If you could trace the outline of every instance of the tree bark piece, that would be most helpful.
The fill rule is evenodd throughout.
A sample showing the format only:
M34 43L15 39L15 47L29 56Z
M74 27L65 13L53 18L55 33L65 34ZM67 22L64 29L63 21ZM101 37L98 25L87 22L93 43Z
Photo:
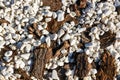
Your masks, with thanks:
M100 47L104 49L105 48L109 46L114 43L116 39L115 38L116 34L115 34L110 31L107 32L106 32L101 36L100 37Z
M45 56L47 52L47 48L41 47L39 47L35 49L34 54L34 62L33 67L31 73L31 75L38 79L42 80L45 66L46 61L45 63Z
M112 55L111 56L109 52L105 50L101 57L100 65L99 66L98 73L96 75L97 79L95 80L114 80L114 78L116 75L116 68L117 70L115 63L115 59Z
M91 65L88 61L88 56L84 53L78 53L78 54L75 58L76 64L75 75L79 77L81 79L82 79L86 76L87 76L92 66Z

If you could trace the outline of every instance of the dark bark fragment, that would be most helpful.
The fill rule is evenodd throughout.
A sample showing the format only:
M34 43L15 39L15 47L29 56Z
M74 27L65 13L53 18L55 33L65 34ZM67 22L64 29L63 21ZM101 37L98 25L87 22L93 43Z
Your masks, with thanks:
M43 4L43 6L50 6L51 10L50 8L51 11L56 11L61 9L62 8L62 4L61 0L48 0L50 1L46 0L42 0Z
M87 76L89 71L90 71L91 67L91 64L89 63L87 58L89 57L84 53L77 53L76 58L75 56L76 66L75 75L82 79L86 76Z
M120 6L117 6L116 9L117 13L120 14Z
M27 75L26 71L25 71L20 68L19 69L15 69L14 72L16 74L20 74L21 75L20 79L17 80L31 80L29 76Z
M116 34L111 32L112 31L107 31L109 32L105 32L101 37L100 35L100 47L104 49L105 48L109 46L115 42L116 38L115 39Z
M116 68L117 70L115 63L115 59L112 55L111 56L109 52L105 50L106 51L102 54L100 64L98 70L98 74L97 72L96 77L97 79L95 80L114 80L114 78L116 75Z
M31 71L31 75L38 79L42 80L45 66L46 61L45 63L45 56L47 52L47 48L41 47L39 47L35 49L34 52L34 62L33 67Z
M42 34L42 33L38 28L38 27L37 23L34 23L29 26L28 27L28 32L34 36L34 37L39 39Z

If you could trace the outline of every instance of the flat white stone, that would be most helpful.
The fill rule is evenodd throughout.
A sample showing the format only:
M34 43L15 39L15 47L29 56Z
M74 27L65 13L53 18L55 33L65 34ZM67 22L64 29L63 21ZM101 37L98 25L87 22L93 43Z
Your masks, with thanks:
M50 33L46 30L42 30L42 34L46 35Z
M88 58L88 62L91 63L93 62L93 59L89 57Z
M30 52L32 46L30 45L32 44L26 44L25 49L26 52Z
M14 53L12 51L8 51L6 52L5 52L4 56L9 57Z
M25 53L27 54L22 54L20 55L23 59L28 60L30 56L30 53Z
M70 71L69 69L65 74L67 75L65 76L70 76L72 73L71 69Z
M38 29L41 30L45 29L40 25L38 25Z
M58 66L63 66L64 64L65 63L61 61L57 61Z
M56 79L59 80L59 78L56 70L53 70L52 73L52 79Z
M53 12L53 17L54 19L57 18L57 13Z
M96 74L97 72L97 70L95 69L91 69L91 74Z
M62 37L65 33L66 32L62 29L61 28L58 32L58 38Z
M5 41L0 41L0 48L3 48L3 46L5 43Z
M60 9L57 13L57 21L60 22L58 21L63 21L64 20L64 16L65 12L61 10Z
M47 44L47 46L49 46L50 48L51 42L49 35L47 38L46 36L46 40L45 40Z
M56 40L57 38L57 34L55 33L56 34L51 34L50 37L51 40Z
M69 40L71 36L69 34L65 34L63 38L62 39L63 41L68 40Z

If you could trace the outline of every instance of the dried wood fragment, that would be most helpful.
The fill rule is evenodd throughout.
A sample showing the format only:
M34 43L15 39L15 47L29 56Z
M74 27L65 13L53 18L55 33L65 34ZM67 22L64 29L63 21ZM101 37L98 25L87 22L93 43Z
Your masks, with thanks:
M84 53L79 53L75 58L76 64L75 75L82 79L86 76L87 76L91 68L91 64L89 63L87 58L89 57Z
M42 80L45 66L46 61L45 63L46 59L45 61L45 56L47 52L47 48L41 47L39 47L35 49L34 52L34 62L33 67L31 71L31 75L38 79Z
M50 6L50 10L52 11L56 11L61 9L62 8L62 4L61 0L52 0L46 1L48 0L42 0L43 4L43 6Z
M39 37L43 34L42 33L38 28L38 27L37 23L34 23L29 26L28 27L28 31L31 35L32 33L34 37L37 38L41 38Z
M101 59L98 71L96 75L96 77L97 79L95 80L114 80L114 78L116 75L116 68L117 70L115 63L115 59L112 55L111 56L109 52L105 50L101 57Z
M31 77L27 75L26 71L22 70L24 69L18 68L20 69L15 69L14 72L16 74L20 74L21 75L20 79L17 80L32 80L29 78Z
M10 22L4 19L0 19L0 26L3 22L4 23L10 24Z
M77 2L76 2L79 8L85 8L86 6L87 0L77 0Z
M104 49L105 48L109 46L115 42L116 38L115 39L116 34L115 34L110 31L107 32L106 32L101 36L100 37L100 47Z

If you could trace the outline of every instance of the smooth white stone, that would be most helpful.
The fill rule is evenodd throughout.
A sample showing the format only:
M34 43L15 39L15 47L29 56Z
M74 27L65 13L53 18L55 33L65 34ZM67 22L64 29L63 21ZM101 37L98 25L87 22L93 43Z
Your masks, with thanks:
M4 76L0 74L0 80L6 80Z
M70 76L72 73L71 69L70 71L69 69L65 74L67 75L65 76Z
M74 12L70 12L70 16L72 17L75 17L76 15L76 13Z
M84 77L83 80L92 80L91 76L86 76L88 77Z
M70 13L70 9L68 7L67 9L67 13Z
M65 12L61 10L60 9L57 13L57 21L60 22L58 21L63 21L64 19L64 14Z
M2 32L3 28L4 27L0 26L0 32Z
M92 17L93 14L92 13L88 13L86 14L90 17Z
M26 52L30 52L32 46L30 45L32 44L26 44L25 49Z
M52 73L52 79L60 80L59 79L59 78L56 70L53 70Z
M30 53L25 53L27 54L21 54L20 56L26 60L28 60L30 56Z
M8 51L6 52L5 52L4 56L9 57L14 53L12 51Z
M45 29L40 25L38 25L38 29L41 30Z
M56 40L57 38L57 34L55 33L56 34L51 34L50 37L51 40Z
M119 28L120 30L120 23L119 21L116 25L118 29Z
M46 23L47 22L50 22L51 20L51 18L45 18Z
M58 67L58 65L57 64L53 64L51 68L52 69L54 69Z
M70 43L71 46L76 44L76 39L72 39L71 38Z
M85 53L88 55L90 55L91 54L89 50L90 49L85 49Z
M63 66L64 64L65 63L61 61L57 61L58 66Z
M0 41L3 41L4 40L2 36L0 36Z
M21 63L19 64L20 68L24 68L25 67L25 63L21 60Z
M62 55L63 54L67 53L67 50L63 49L61 51Z
M91 69L91 74L96 74L97 72L97 70L95 69Z
M28 38L32 39L30 38L33 38L33 36L34 35L30 34L29 33Z
M88 58L88 62L91 63L93 62L93 59L89 57Z
M50 48L51 42L50 37L48 36L45 41L46 41L48 47L49 46Z
M85 26L84 28L80 28L78 32L80 33L86 30Z
M57 18L57 15L54 11L53 13L53 17L54 19Z
M66 32L62 29L61 28L58 32L58 38L62 37L65 33Z
M69 40L71 36L69 34L65 34L63 38L62 39L63 41L68 40Z
M48 12L47 16L50 17L51 17L53 13L49 11Z
M68 56L67 56L64 61L65 63L69 63L69 59Z
M0 48L3 48L3 46L5 43L5 41L0 41Z
M42 30L42 34L46 35L50 33L46 30Z

